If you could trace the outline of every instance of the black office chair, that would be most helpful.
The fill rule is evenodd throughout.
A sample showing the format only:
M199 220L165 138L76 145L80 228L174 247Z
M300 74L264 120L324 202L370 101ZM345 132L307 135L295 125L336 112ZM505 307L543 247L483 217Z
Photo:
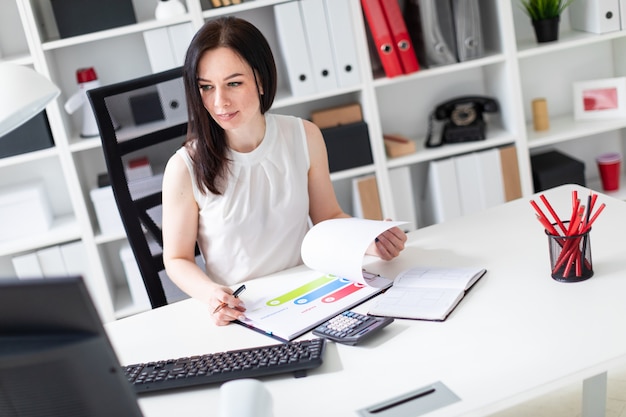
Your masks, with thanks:
M91 103L99 129L110 182L126 233L145 285L152 309L186 297L169 279L165 273L162 256L161 207L162 172L168 159L183 142L187 129L187 114L181 68L171 70L89 90L87 94ZM156 175L135 179L137 171L145 173L148 168ZM147 156L149 166L143 165Z

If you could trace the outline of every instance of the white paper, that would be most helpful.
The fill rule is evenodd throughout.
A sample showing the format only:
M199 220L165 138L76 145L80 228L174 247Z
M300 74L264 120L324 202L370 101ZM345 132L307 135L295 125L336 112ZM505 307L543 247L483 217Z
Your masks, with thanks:
M346 278L358 283L374 286L376 282L366 281L363 275L363 263L365 254L368 247L378 235L389 229L407 223L400 221L385 221L354 218L330 219L319 223L309 230L304 239L301 248L301 255L304 263L310 268L314 270Z

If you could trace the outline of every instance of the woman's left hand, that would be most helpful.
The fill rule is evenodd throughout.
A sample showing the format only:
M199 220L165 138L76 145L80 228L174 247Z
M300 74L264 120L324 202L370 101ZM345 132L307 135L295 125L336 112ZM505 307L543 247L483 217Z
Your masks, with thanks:
M404 231L397 227L392 228L387 230L380 234L370 246L369 253L379 257L384 260L390 260L398 256L405 246L405 242L407 241L407 237Z

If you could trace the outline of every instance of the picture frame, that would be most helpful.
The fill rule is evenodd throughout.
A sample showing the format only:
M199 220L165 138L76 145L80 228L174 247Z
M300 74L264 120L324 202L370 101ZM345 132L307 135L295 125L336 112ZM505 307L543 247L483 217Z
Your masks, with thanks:
M609 119L626 118L626 77L611 78L574 82L573 84L574 106L574 120L588 120Z

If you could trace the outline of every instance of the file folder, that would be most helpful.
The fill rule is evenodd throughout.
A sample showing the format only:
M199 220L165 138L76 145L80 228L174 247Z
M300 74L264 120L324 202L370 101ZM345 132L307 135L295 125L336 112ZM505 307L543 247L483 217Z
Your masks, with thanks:
M356 41L354 37L354 27L352 23L352 14L350 8L350 0L325 0L325 7L328 26L331 41L338 87L349 87L361 83L360 67L358 63L358 59Z
M290 85L291 91L294 96L301 96L316 93L316 86L312 71L312 67L309 56L308 48L302 23L302 19L298 2L286 2L274 6L274 12L278 38Z
M386 21L381 3L377 0L361 0L362 7L378 54L386 76L390 78L400 75L404 73L400 60L395 47L391 33Z
M452 0L452 10L453 12L456 38L457 58L461 62L479 58L484 55L484 45L482 33L480 12L479 5L479 0Z
M623 28L620 21L620 14L626 13L626 10L620 8L620 0L576 0L569 6L570 22L573 29L600 34L609 32L618 31Z
M426 188L426 203L424 207L427 211L426 215L430 224L443 222L461 216L462 212L456 174L455 161L451 158L441 160L433 161L429 164L427 187Z
M317 91L325 91L332 90L337 88L337 79L335 71L335 65L331 47L331 44L324 6L324 0L300 0L299 2L303 26L310 56Z
M418 49L418 55L422 60L423 67L433 67L452 64L457 62L455 32L451 3L447 0L407 0L404 12L404 16L410 36L416 49Z
M457 181L457 187L459 194L461 213L463 215L471 214L486 209L485 204L484 191L482 187L478 153L470 153L454 157L455 168Z
M411 40L401 11L397 0L379 0L385 15L388 27L390 31L404 74L408 74L419 70L419 66L413 44Z

